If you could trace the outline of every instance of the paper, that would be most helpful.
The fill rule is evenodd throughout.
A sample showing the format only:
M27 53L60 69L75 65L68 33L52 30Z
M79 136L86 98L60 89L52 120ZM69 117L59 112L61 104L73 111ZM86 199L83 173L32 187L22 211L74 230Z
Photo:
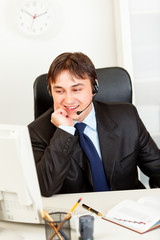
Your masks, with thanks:
M113 208L107 213L106 217L103 217L103 219L108 220L135 231L141 233L143 233L152 229L156 227L160 226L160 197L144 197L136 201L130 200L126 200L120 203Z

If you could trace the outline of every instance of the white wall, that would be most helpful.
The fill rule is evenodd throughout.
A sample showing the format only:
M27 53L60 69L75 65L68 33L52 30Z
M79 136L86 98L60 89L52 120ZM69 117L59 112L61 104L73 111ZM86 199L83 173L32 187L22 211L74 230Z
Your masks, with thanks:
M139 114L143 121L146 127L160 148L160 100L159 96L160 86L160 16L160 1L154 0L113 0L114 4L116 37L117 55L118 66L119 64L127 70L131 76L133 89L133 104L137 107Z
M160 99L159 95L160 89L160 1L154 0L129 0L130 5L129 9L130 13L131 37L132 47L133 65L134 79L135 104L143 121L147 128L150 133L160 148Z
M19 31L16 22L16 11L22 1L23 0L0 0L0 29L1 33L0 40L0 57L1 61L0 68L0 123L23 124L27 124L34 119L33 110L33 83L35 78L39 75L47 72L50 64L57 55L65 51L81 51L87 54L92 59L95 64L96 68L117 65L115 45L115 34L113 16L113 4L112 0L55 0L47 0L53 5L54 23L52 31L48 35L34 38L25 35Z

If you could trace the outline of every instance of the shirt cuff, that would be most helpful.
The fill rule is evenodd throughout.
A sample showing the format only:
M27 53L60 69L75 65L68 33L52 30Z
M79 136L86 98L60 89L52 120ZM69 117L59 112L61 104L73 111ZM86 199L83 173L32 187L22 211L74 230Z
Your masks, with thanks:
M60 125L59 128L73 135L75 134L75 127L74 126L70 126Z

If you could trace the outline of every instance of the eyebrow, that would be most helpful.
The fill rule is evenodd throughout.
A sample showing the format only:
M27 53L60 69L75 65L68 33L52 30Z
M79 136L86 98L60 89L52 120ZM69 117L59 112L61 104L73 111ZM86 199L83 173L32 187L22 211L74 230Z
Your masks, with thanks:
M73 85L72 84L71 88L79 86L84 86L84 84L82 83L78 83ZM63 88L62 86L56 86L56 85L52 88L54 89Z

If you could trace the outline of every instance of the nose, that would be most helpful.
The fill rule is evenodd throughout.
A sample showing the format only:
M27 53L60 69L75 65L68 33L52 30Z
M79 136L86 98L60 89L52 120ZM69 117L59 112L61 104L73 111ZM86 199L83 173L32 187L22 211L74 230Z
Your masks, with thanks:
M66 92L65 95L65 100L64 98L65 102L66 106L68 103L68 105L73 103L74 99L73 94L70 92Z

